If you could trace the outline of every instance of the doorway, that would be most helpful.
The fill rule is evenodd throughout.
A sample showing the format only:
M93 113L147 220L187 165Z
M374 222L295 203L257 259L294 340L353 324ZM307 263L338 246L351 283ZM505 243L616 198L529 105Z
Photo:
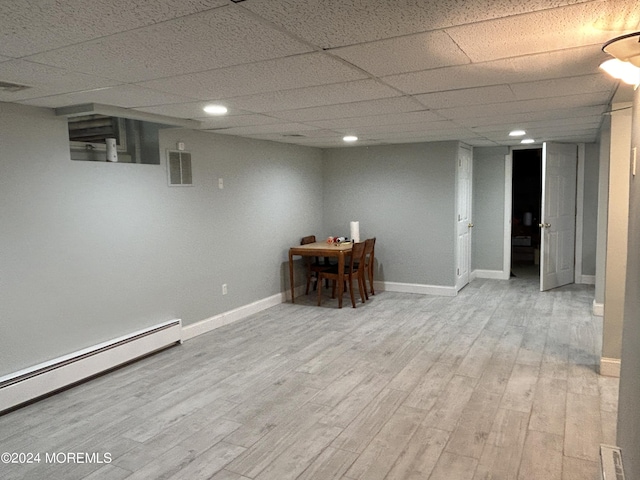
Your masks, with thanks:
M539 224L541 217L542 183L542 148L533 148L531 149L513 149L512 154L512 211L511 234L511 277L540 279L540 231Z

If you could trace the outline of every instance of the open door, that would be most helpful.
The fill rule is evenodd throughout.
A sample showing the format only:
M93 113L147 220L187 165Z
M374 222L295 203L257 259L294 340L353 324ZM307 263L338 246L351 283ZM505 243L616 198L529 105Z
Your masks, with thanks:
M542 156L542 219L540 224L541 232L540 275L540 290L544 291L574 282L576 210L577 144L561 144L544 142Z
M456 175L457 191L456 207L457 211L456 228L456 291L460 290L469 283L471 262L471 229L473 225L471 221L471 207L472 151L468 148L460 146L458 156L458 163Z

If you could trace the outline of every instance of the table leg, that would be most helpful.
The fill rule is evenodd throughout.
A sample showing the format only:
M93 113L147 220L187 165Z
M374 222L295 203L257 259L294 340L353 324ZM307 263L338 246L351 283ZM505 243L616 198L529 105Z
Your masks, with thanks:
M341 250L338 255L338 302L339 308L342 308L343 293L344 285L344 254Z
M295 303L294 296L294 273L293 256L290 250L289 255L289 275L290 279L291 295L291 299L292 303Z

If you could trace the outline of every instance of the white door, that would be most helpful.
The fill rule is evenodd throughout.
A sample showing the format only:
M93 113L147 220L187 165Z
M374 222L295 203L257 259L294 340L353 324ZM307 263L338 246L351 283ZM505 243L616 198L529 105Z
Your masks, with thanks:
M456 203L457 214L456 233L456 290L458 291L464 287L469 281L471 262L471 229L473 226L471 219L471 192L472 152L469 148L459 147L458 160L456 179L456 190L457 194Z
M576 205L577 149L577 144L564 144L544 143L542 154L542 217L541 221L540 290L544 291L574 282Z

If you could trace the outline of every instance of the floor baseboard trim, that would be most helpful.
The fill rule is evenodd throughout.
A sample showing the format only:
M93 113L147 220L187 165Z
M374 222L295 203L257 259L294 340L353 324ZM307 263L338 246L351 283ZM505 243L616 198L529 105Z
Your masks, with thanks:
M580 284L595 285L596 281L596 279L595 275L582 275L578 278L576 278L576 283Z
M186 341L193 338L221 327L235 322L266 309L288 301L290 301L290 290L286 291L211 317L182 327L182 341ZM423 294L443 296L456 296L456 292L455 287L438 286L392 282L382 282L376 281L374 284L376 290L393 292ZM296 296L302 295L305 290L305 285L296 287Z
M599 371L600 375L604 376L615 377L620 378L621 363L620 359L613 358L601 357L600 362L600 366Z
M290 300L290 290L277 294L271 296L220 314L216 315L193 324L187 325L182 328L182 340L185 341L200 335L245 318L266 309L288 301ZM300 295L305 291L305 286L300 286L296 288L296 295Z
M474 270L473 274L474 274L475 278L491 279L504 280L508 280L510 277L510 272L505 272L501 270Z
M593 315L601 317L605 316L604 315L604 304L602 303L597 303L595 299L594 300L592 306L592 311Z
M456 296L457 292L455 286L443 286L419 284L415 284L394 282L374 282L374 285L377 290L404 293L408 293L443 296Z

